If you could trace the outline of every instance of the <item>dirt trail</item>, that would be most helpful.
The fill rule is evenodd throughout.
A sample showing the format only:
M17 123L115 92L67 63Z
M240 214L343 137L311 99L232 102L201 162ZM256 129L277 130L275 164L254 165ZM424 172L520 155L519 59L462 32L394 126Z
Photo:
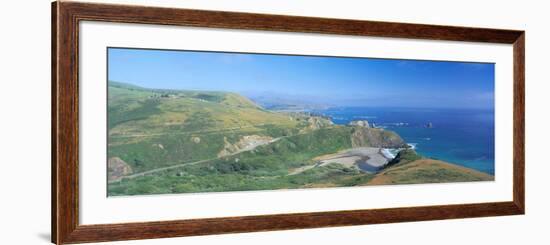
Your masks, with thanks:
M235 155L245 152L251 151L260 146L267 145L271 144L280 140L286 138L298 135L304 134L306 133L299 133L299 134L284 136L274 138L266 144L260 144L256 145L252 148L247 148L246 150L242 151L238 151L231 154L214 158L206 159L192 162L188 162L160 168L150 170L130 175L124 176L121 178L116 180L108 181L109 184L119 182L124 179L131 179L163 171L168 170L179 168L185 166L197 164L206 162Z
M109 181L108 183L114 183L119 182L124 179L131 179L151 174L162 171L169 170L189 165L192 165L209 161L214 160L219 158L212 158L210 159L206 159L198 161L192 162L183 163L165 167L155 169L142 172L130 175L124 176L116 180Z
M256 145L252 148L247 148L246 150L242 151L238 151L231 154L214 158L206 159L192 162L188 162L174 165L165 167L158 168L138 173L125 176L122 177L118 179L107 182L110 183L114 183L119 182L124 179L131 179L163 171L168 170L179 168L184 166L193 165L210 161L235 155L239 154L244 152L251 151L258 147L267 144L258 144L260 145ZM284 138L290 137L292 136L284 136L276 138L275 138L271 140L268 144L270 144Z

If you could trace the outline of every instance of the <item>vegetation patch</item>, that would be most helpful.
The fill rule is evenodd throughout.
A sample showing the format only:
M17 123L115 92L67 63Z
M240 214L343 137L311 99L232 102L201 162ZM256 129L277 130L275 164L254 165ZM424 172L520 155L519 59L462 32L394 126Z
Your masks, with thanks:
M109 177L108 192L109 196L176 193L211 192L352 186L381 184L421 183L490 180L492 176L439 161L423 158L411 149L402 150L380 173L372 174L363 171L355 166L356 162L348 164L329 162L320 163L319 157L361 147L390 148L406 147L405 143L396 132L362 126L346 126L334 125L330 119L309 113L291 112L276 112L265 110L248 99L235 93L157 89L147 89L132 85L110 81L108 89L108 139Z

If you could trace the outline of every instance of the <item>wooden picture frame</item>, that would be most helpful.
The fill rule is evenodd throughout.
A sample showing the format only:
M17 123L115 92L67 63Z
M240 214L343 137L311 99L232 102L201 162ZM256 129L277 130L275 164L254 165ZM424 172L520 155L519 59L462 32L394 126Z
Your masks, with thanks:
M52 160L52 198L52 242L59 244L144 239L229 233L356 225L447 219L525 214L524 185L524 119L525 31L397 23L288 16L165 8L155 7L97 4L59 1L52 4L52 95L51 99L52 111ZM86 225L79 224L79 45L79 22L84 20L114 22L239 29L383 37L513 44L513 129L513 201L503 202L376 209L233 217L116 224Z

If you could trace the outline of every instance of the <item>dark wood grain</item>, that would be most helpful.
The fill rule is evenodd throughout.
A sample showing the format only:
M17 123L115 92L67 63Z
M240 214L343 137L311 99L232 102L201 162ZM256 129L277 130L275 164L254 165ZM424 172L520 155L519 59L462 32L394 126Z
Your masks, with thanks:
M57 150L57 37L57 3L53 1L51 11L51 82L51 132L51 152L52 150L51 159L51 212L51 241L55 243L57 238L57 192Z
M353 20L277 15L195 10L155 7L119 5L103 5L87 3L63 2L67 10L75 14L78 19L87 20L101 20L128 23L135 23L190 26L203 27L259 30L293 32L347 35L406 38L478 42L513 43L521 35L521 31L480 28L445 26L384 22Z
M448 219L505 215L513 215L519 212L518 207L512 202L473 204L403 208L381 209L328 212L270 215L187 220L105 225L95 225L81 226L71 234L69 241L77 242L124 240L147 239L183 236L262 231L296 229L373 224L403 222L418 221L438 219Z
M311 228L389 223L433 220L438 219L450 219L521 214L522 210L513 202L501 202L499 203L488 203L453 205L404 208L380 209L327 212L252 216L221 218L182 220L154 222L133 223L100 225L81 225L76 229L65 239L65 243L78 243L161 238L185 236L192 236L229 233Z
M513 47L514 91L513 125L514 129L513 136L513 166L514 170L513 174L514 202L524 214L525 210L525 33L522 33L514 43Z
M78 110L78 65L77 61L78 45L77 35L78 31L77 21L73 12L68 10L65 2L59 2L53 5L57 12L56 28L57 34L55 38L56 63L54 72L57 79L54 83L53 104L56 114L53 123L55 128L54 133L55 140L52 154L55 161L55 172L51 175L55 176L56 186L55 205L56 225L52 228L56 243L61 244L68 242L67 238L78 226L78 161L79 157Z
M289 16L192 10L137 6L95 4L63 1L52 4L52 168L52 242L59 244L155 238L275 230L387 223L521 214L525 212L524 118L525 88L525 35L523 31L382 22ZM79 225L79 208L78 201L79 117L78 48L79 22L83 20L202 27L327 34L420 39L513 44L514 70L514 109L513 200L505 202L380 209L236 217L99 225Z

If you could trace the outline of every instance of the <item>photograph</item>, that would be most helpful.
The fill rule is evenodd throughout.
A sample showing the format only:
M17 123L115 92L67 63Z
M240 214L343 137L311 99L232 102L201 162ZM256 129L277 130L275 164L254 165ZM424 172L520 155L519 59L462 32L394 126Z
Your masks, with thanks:
M495 173L494 63L394 59L201 51L147 49L108 47L107 102L107 163L108 196L122 196L162 194L347 187L385 185L493 181Z

